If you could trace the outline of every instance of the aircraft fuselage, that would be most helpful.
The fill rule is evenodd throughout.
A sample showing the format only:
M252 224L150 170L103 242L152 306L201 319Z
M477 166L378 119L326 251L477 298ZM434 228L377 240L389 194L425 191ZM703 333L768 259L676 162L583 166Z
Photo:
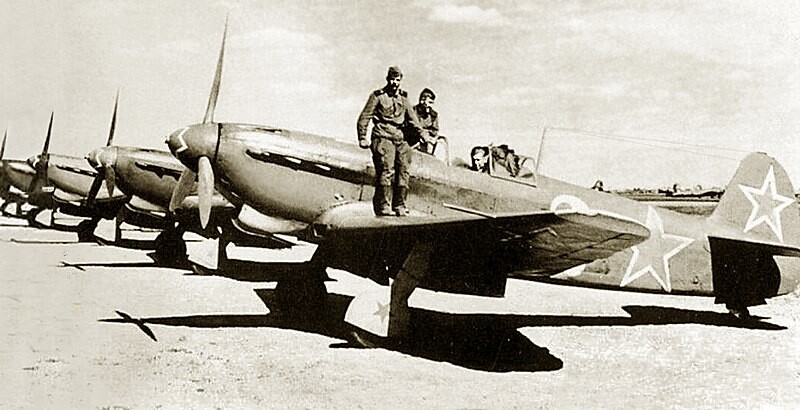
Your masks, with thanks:
M167 152L147 149L120 147L110 147L117 151L114 166L116 172L117 182L121 190L132 196L137 196L152 203L166 207L169 203L171 195L177 184L177 179L185 167Z
M651 231L651 238L638 246L616 253L611 257L580 266L573 261L541 266L535 251L517 261L511 276L522 278L539 277L574 268L554 278L587 285L659 292L674 292L711 295L713 291L712 270L708 234L723 229L708 219L667 210L611 194L587 189L542 176L527 179L493 176L446 164L430 156L415 152L410 170L411 182L408 204L414 210L433 215L479 214L487 216L559 209L600 210L624 216L646 225ZM243 199L246 203L265 214L310 224L324 211L339 204L356 201L370 201L373 194L374 169L369 150L333 139L299 132L240 124L221 124L216 152L212 160L218 188ZM792 280L781 281L781 292L792 291L797 285L796 274ZM795 261L788 269L800 271Z

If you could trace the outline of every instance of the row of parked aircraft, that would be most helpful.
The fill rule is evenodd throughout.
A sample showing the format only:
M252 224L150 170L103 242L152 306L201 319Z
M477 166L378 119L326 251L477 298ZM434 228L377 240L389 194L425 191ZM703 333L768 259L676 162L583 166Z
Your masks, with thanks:
M271 126L215 122L214 114L222 73L226 37L224 33L212 88L203 122L178 128L165 139L170 151L113 145L118 97L106 145L80 158L49 153L53 122L51 117L42 152L25 161L2 159L2 214L26 218L34 225L43 226L37 217L46 208L85 219L75 228L80 240L94 240L94 230L101 219L115 219L117 228L114 244L124 245L120 227L123 223L162 230L153 245L157 262L185 267L187 250L182 236L187 230L219 241L220 269L239 269L226 264L225 249L230 242L268 248L289 248L304 240L317 245L311 260L276 278L281 310L325 310L327 268L336 268L372 280L389 304L373 303L369 312L348 312L346 320L380 340L402 340L413 325L408 308L408 299L416 288L463 294L502 297L509 278L634 291L713 296L740 320L749 317L748 307L763 303L768 298L794 291L800 281L800 218L791 181L780 163L763 153L751 153L742 162L712 215L706 218L677 213L609 193L580 187L540 175L517 179L504 174L475 172L416 151L411 168L410 214L409 218L375 217L372 208L374 170L370 153L349 142ZM53 221L45 227L64 229Z

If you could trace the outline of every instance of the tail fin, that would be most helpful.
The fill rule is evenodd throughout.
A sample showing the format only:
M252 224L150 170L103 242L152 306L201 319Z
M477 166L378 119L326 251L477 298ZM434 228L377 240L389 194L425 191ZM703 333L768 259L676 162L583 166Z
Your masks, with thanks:
M777 266L774 256L800 257L800 215L792 184L784 168L773 158L763 153L752 153L745 158L728 186L717 207L708 220L714 287L719 302L748 306L763 303L763 298L794 291L800 281L800 272L797 263L791 263L789 269Z
M754 153L747 156L742 162L709 220L722 225L719 236L724 238L775 246L777 248L797 248L800 256L800 216L792 184L784 168L774 159L763 153Z

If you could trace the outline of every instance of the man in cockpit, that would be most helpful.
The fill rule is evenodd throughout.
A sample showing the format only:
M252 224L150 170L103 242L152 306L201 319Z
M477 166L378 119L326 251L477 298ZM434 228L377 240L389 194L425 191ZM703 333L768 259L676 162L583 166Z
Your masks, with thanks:
M491 147L493 169L504 168L511 177L517 177L520 171L519 158L515 153L515 151L505 144Z
M470 168L471 170L483 173L489 173L489 166L488 162L489 156L489 151L488 147L482 146L477 146L472 148L470 155L471 157L471 163Z

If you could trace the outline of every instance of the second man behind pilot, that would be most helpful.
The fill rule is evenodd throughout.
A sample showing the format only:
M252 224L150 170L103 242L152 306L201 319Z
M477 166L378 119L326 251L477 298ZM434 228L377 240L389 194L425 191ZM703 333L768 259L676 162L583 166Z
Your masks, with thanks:
M437 141L439 129L438 113L432 108L436 97L433 91L428 88L424 88L420 94L418 104L414 106L414 110L420 122L420 124L427 132L428 138L415 134L413 129L407 129L407 139L411 145L416 147L420 151L432 154Z

